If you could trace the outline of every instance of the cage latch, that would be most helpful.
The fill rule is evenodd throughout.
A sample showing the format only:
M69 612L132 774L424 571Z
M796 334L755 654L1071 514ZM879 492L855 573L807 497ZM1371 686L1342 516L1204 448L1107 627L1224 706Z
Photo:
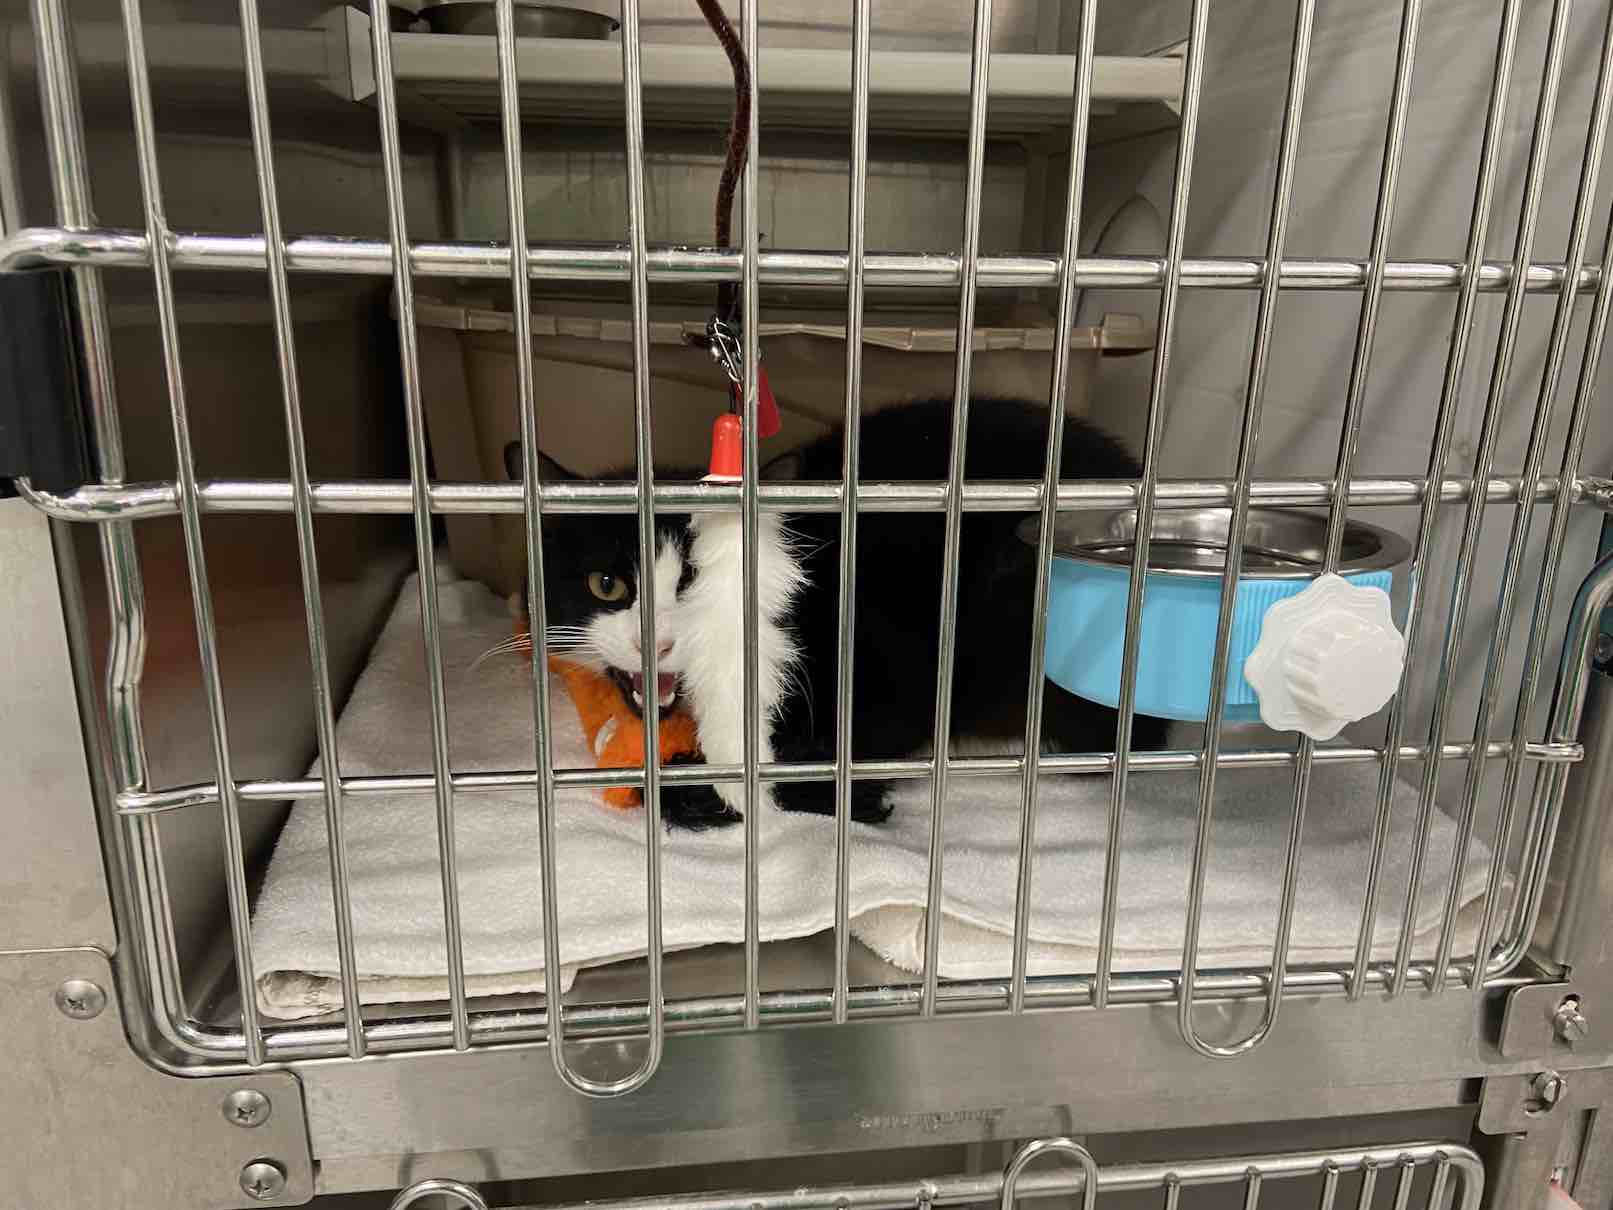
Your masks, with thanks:
M0 274L0 480L27 477L34 486L57 493L79 488L92 477L92 464L84 424L80 372L81 360L74 335L72 295L66 271Z

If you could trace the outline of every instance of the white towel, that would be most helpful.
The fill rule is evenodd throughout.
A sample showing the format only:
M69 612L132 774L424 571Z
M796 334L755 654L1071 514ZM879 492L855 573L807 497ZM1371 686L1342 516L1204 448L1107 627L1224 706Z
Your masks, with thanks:
M368 1004L446 999L446 957L433 795L351 795L345 821L361 999ZM456 840L467 987L472 995L541 991L543 956L534 794L464 792L456 795ZM307 1017L340 1008L323 801L295 804L268 869L253 925L259 1006L273 1018ZM996 978L1011 962L1020 791L1018 779L954 777L947 808L940 975ZM1292 773L1279 770L1221 772L1204 918L1200 968L1261 965L1269 959L1289 819ZM643 813L607 808L594 790L567 790L557 801L561 952L568 983L577 968L641 956L645 951ZM1039 800L1031 918L1031 973L1090 972L1096 959L1110 779L1102 776L1045 776ZM506 605L479 584L461 580L440 585L452 764L457 773L532 768L530 676L519 657L471 668L475 656L510 633ZM1196 813L1196 775L1136 773L1130 783L1121 850L1115 970L1171 970L1180 965L1188 853ZM1347 959L1354 952L1375 799L1376 765L1317 765L1310 794L1291 951L1294 963ZM430 723L415 585L409 581L339 722L340 765L347 776L430 770ZM890 822L878 828L852 824L852 924L855 934L881 957L912 971L922 966L929 810L928 782L903 783ZM670 950L743 940L743 829L673 833L662 836L665 946ZM833 820L768 811L759 824L760 931L764 941L804 936L833 926ZM1415 795L1398 792L1382 887L1375 956L1392 954L1407 880ZM1453 826L1436 811L1415 929L1418 955L1432 952L1452 855ZM562 767L591 766L572 707L558 687L553 706L555 761ZM1467 936L1489 853L1476 841L1460 882Z

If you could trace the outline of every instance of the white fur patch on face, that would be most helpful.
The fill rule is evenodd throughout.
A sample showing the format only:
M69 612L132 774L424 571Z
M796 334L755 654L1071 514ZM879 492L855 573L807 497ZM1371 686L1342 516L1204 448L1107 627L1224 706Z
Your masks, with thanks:
M631 675L642 671L640 618L642 597L636 590L634 602L628 609L603 610L585 625L588 650L603 665ZM673 651L659 662L660 671L677 672L670 660L680 645L677 627L677 588L684 566L680 543L672 536L658 535L654 588L655 604L655 633L658 646L663 649L671 642ZM635 584L639 578L639 568L635 565Z
M697 515L690 524L694 535L690 557L696 576L676 605L673 626L678 642L662 667L679 675L695 719L705 760L714 764L739 764L744 756L743 548L741 518L733 513ZM772 761L771 727L799 653L785 622L791 600L804 584L804 574L777 515L762 515L758 533L758 637L757 666L759 715L755 720L757 761ZM717 785L717 793L734 809L744 811L744 785ZM771 803L771 788L762 786L763 805Z

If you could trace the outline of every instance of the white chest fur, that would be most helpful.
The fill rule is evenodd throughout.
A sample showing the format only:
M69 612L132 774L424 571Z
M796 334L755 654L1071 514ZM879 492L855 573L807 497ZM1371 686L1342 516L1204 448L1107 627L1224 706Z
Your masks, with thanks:
M680 637L680 675L696 722L705 759L712 764L738 764L743 760L744 734L743 551L740 516L728 513L699 515L693 519L690 558L697 574L678 602L675 628ZM772 761L771 724L791 678L798 651L785 622L790 602L804 582L804 572L777 515L762 515L758 531L758 640L756 653L759 702L756 749L759 762ZM744 785L732 783L715 787L725 803L743 811ZM772 797L764 785L761 806L771 805Z

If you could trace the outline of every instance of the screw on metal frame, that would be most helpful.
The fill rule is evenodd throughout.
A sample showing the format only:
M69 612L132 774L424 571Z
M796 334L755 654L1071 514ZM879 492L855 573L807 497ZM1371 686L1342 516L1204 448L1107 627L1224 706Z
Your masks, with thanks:
M1568 1086L1565 1078L1555 1070L1548 1070L1535 1074L1528 1086L1524 1112L1529 1116L1542 1116L1549 1113L1560 1103L1567 1091Z
M232 1091L224 1099L220 1107L222 1116L233 1125L247 1129L259 1127L271 1119L272 1105L269 1098L257 1089L245 1088Z
M245 1165L241 1171L238 1184L244 1194L256 1201L270 1201L280 1198L287 1190L287 1174L285 1168L277 1161L270 1159L257 1159Z
M1563 1000L1553 1014L1552 1022L1554 1036L1560 1041L1572 1047L1585 1040L1590 1031L1589 1022L1583 1011L1581 998L1577 995L1570 995Z
M106 992L97 984L87 979L72 978L65 981L57 987L53 995L53 1002L62 1014L76 1020L90 1020L100 1016L107 1004Z

